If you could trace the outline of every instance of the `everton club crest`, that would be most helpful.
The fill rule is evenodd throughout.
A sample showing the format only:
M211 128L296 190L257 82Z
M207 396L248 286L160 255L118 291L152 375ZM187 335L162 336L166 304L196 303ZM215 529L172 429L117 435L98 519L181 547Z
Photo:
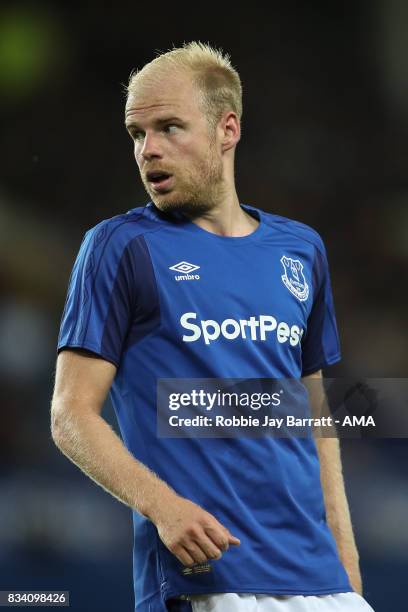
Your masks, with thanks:
M284 273L281 277L282 281L292 294L301 301L307 300L309 293L309 287L303 273L303 265L299 260L288 257L284 255L280 260L284 269Z

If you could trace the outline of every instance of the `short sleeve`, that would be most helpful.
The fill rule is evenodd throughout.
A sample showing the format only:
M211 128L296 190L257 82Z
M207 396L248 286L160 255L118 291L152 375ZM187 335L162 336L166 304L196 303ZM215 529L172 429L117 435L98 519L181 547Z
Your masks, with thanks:
M322 368L335 363L341 359L340 346L335 314L327 257L323 242L320 249L315 247L315 259L313 273L313 282L314 290L313 305L307 323L307 328L302 340L302 376L312 373Z
M70 277L67 295L58 338L57 353L67 347L88 349L119 367L124 342L131 322L134 299L132 292L132 259L117 227L102 222L85 234Z

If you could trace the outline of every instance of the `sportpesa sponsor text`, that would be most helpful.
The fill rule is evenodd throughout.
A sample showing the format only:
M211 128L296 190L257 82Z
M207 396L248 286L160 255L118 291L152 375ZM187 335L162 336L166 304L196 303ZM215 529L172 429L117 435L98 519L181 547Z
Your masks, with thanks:
M264 341L268 339L268 334L274 332L276 336L277 341L282 344L289 341L290 345L294 347L300 343L304 330L297 325L290 325L284 321L278 322L276 318L270 315L249 316L249 319L238 319L228 318L220 322L211 319L199 320L195 323L198 315L194 312L186 312L180 318L181 327L191 333L184 334L182 338L184 342L194 342L202 338L207 346L222 337L228 340L234 340L240 337L245 340Z

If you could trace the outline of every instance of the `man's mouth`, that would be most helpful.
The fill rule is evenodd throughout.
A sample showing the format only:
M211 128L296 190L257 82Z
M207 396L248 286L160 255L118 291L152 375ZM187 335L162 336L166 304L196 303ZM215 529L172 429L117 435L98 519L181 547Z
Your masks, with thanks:
M148 171L146 175L147 180L154 188L156 190L164 188L168 186L172 177L172 175L166 172L162 171Z

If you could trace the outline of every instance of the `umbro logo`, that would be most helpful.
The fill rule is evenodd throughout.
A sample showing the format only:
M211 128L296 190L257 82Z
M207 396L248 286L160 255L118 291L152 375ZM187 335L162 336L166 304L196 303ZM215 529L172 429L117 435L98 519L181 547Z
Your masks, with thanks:
M174 270L181 273L186 273L184 274L190 273L200 268L200 266L195 265L185 261L182 261L170 267L169 269Z
M168 268L180 273L174 277L176 281L187 280L199 280L200 276L197 274L191 274L201 267L190 263L186 261L182 261Z

